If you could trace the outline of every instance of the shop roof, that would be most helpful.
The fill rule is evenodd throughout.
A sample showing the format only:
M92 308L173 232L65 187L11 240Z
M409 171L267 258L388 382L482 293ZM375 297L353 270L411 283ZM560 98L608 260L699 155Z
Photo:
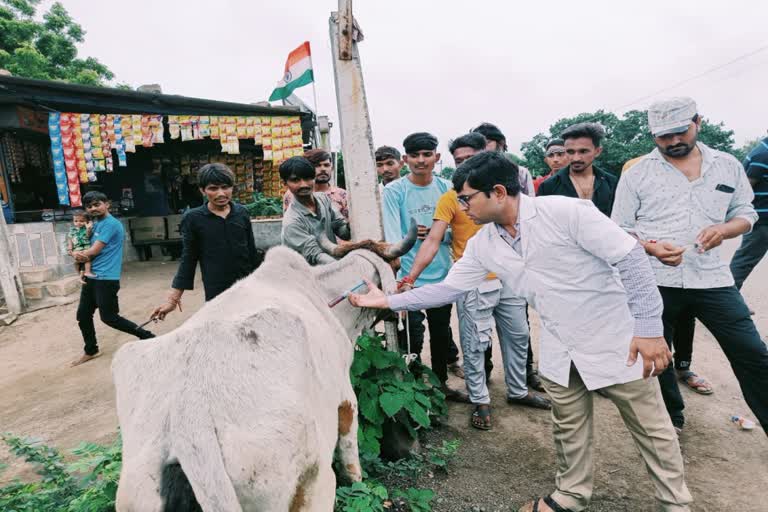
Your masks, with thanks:
M151 113L156 114L256 116L301 116L305 122L312 115L292 108L263 106L155 93L140 92L129 90L73 84L55 81L37 80L0 75L0 105L9 104L26 106L37 110L86 113Z

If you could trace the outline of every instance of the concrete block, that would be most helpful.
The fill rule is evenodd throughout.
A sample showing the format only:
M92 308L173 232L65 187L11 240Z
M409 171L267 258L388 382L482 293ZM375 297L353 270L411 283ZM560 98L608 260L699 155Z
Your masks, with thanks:
M30 235L29 246L33 261L36 266L42 266L46 264L43 249L42 240L38 233L36 237L34 234Z
M25 296L27 300L41 300L44 295L44 287L40 284L31 284L23 287L23 291Z
M38 222L34 223L24 223L23 225L26 233L31 234L38 234L53 231L53 227L52 223L48 222Z
M20 266L34 266L31 253L29 247L29 242L28 238L26 234L16 234L15 236L17 249L17 253Z
M48 295L54 297L63 297L77 292L81 286L79 275L75 275L60 279L56 281L45 283L44 288Z
M46 260L46 263L51 263L47 260L52 257L54 258L58 258L59 253L58 251L56 238L54 232L42 233L42 242Z
M267 251L270 248L281 244L281 239L282 219L268 219L266 220L252 220L251 224L254 235L255 243L256 248Z
M56 269L49 267L33 267L26 269L22 269L20 272L21 279L23 284L38 284L54 280L56 277Z

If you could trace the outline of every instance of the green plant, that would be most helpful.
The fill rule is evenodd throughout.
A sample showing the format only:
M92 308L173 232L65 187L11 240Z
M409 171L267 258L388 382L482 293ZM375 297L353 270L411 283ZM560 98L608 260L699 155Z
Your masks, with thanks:
M363 482L355 482L350 486L337 488L336 493L336 501L335 510L338 512L383 512L385 503L388 499L388 491L384 486L372 481L367 481Z
M421 489L409 488L405 491L396 491L394 494L396 498L402 498L407 502L408 508L411 512L429 512L432 510L431 501L434 497L434 491L427 489Z
M260 192L253 192L253 202L243 205L247 209L250 216L253 217L274 216L278 216L282 215L282 201L278 198L266 197Z
M446 414L445 397L440 390L440 381L431 370L417 362L412 363L409 369L400 353L388 351L381 336L368 332L358 337L355 355L351 369L351 381L358 398L359 418L358 440L361 453L376 456L380 454L384 423L389 419L394 419L403 424L414 439L418 436L417 429L431 427L431 416L440 416Z
M426 445L423 452L414 453L408 458L392 461L384 461L380 458L369 454L361 454L361 463L367 476L378 478L416 478L426 471L447 471L447 465L457 452L460 443L457 439L450 441L443 441L440 446Z
M64 463L58 450L47 446L34 439L24 439L7 434L1 437L13 454L36 466L37 472L41 477L39 482L14 482L0 489L0 510L6 511L27 512L52 511L59 512L113 512L121 464L121 442L119 436L112 445L104 446L84 443L71 452L78 458L69 465Z

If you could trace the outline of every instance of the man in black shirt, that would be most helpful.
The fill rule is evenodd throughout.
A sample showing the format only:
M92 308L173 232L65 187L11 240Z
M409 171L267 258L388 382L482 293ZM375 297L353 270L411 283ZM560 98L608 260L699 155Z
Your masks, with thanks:
M227 166L219 163L213 163L201 167L198 176L198 186L207 199L206 204L188 211L184 216L181 223L183 246L180 263L166 302L154 310L152 318L161 320L178 306L181 311L181 297L184 291L193 289L196 266L200 263L206 302L210 301L230 287L238 280L250 274L259 264L249 215L245 207L231 202L234 183L234 174Z
M559 137L564 140L566 153L570 160L569 164L540 184L536 196L557 195L591 200L602 213L610 217L618 183L618 179L611 174L598 168L592 162L602 153L601 140L605 134L602 127L595 123L579 123L564 130Z

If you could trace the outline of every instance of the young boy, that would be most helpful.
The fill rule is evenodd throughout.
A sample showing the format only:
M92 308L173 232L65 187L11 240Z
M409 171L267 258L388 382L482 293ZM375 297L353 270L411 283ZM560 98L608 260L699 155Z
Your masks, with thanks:
M85 212L81 210L76 210L72 215L73 225L70 229L68 236L68 254L71 256L73 252L86 250L90 248L90 237L92 228ZM96 277L91 271L91 262L87 261L83 263L75 262L75 268L81 278L81 282L85 285L85 277L92 278Z
M71 365L76 366L100 356L93 319L94 313L98 309L102 322L111 327L142 339L154 338L154 334L119 315L118 291L120 287L124 234L124 229L121 223L109 214L110 203L106 195L97 191L90 191L81 198L89 216L94 222L92 242L91 247L83 251L73 251L72 256L78 262L92 261L92 269L96 276L87 279L81 290L80 301L77 312L77 319L84 341L84 354Z

